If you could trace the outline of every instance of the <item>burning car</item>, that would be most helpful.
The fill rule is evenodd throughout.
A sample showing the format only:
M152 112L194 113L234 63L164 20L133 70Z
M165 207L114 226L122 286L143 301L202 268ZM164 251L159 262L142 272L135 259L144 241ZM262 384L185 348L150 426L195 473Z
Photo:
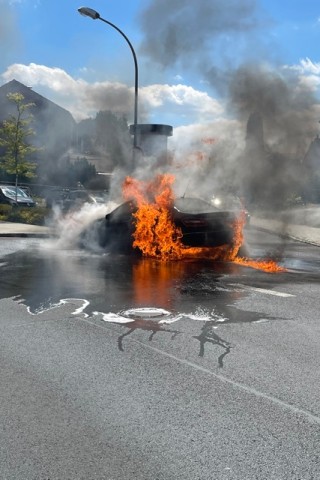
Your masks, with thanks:
M144 253L141 243L137 242L137 225L140 221L139 235L145 243L153 244L153 253L160 247L155 246L156 242L169 242L167 233L170 229L171 235L170 241L179 245L182 249L219 247L223 245L231 245L234 240L234 226L241 216L244 217L244 210L240 200L236 197L230 196L214 196L210 200L194 197L182 197L174 199L167 209L163 209L154 205L145 205L142 226L139 216L141 209L135 201L130 200L121 204L103 218L96 221L92 227L85 235L86 239L94 237L101 248L119 252L129 252L138 247ZM162 239L155 240L155 236L159 233L159 229L162 229ZM166 212L165 222L162 216L163 210Z
M230 244L233 240L234 232L233 225L241 211L240 206L230 201L227 207L226 200L222 200L222 197L216 197L209 203L199 198L188 197L177 198L174 204L172 212L172 218L176 226L181 230L182 234L181 240L183 245L191 247L214 247L226 244Z

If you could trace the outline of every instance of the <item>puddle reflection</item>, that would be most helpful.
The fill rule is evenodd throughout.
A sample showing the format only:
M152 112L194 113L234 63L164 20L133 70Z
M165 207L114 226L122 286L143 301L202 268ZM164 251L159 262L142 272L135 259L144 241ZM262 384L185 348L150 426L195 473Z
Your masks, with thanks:
M120 351L124 351L123 344L123 338L131 334L138 329L147 331L151 332L148 338L151 342L154 336L158 332L162 332L171 333L171 339L173 339L181 332L177 330L173 330L165 327L164 325L151 320L139 319L126 325L126 324L122 325L130 329L118 337L118 347Z
M182 333L198 340L200 344L199 356L204 357L206 344L216 345L223 350L218 359L218 364L222 368L224 359L231 351L232 345L217 333L216 329L226 324L252 322L270 318L258 312L246 312L239 309L235 304L237 300L248 295L248 291L242 290L230 284L230 276L239 274L239 266L231 264L214 263L209 261L191 261L163 263L152 259L141 259L124 256L97 255L77 250L67 251L55 251L38 248L31 251L20 251L6 257L1 267L0 288L0 298L12 298L26 305L30 313L37 314L49 309L72 301L81 300L81 305L74 313L81 314L91 318L104 320L116 324L126 332L119 332L118 347L120 351L124 351L124 339L137 330L149 332L148 341L152 341L156 333L163 332L172 340ZM168 314L154 319L150 313L150 309L164 309ZM131 318L122 315L124 311L134 310L134 314ZM149 311L137 316L137 309L143 310L148 307Z
M199 336L193 337L200 341L200 347L199 356L203 358L205 351L205 344L208 343L219 346L223 349L223 353L218 357L218 364L221 369L223 366L223 358L230 353L232 347L230 343L222 338L215 332L216 326L215 322L210 321L204 323L203 327L201 328L201 332Z

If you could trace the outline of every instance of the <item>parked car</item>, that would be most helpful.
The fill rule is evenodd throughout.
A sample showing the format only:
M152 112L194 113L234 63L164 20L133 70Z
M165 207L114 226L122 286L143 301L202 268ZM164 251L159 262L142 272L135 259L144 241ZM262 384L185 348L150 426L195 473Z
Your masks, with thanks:
M176 199L170 211L171 218L177 228L181 229L182 235L181 240L182 244L188 247L214 247L226 244L231 244L234 236L233 223L243 209L240 200L223 199L216 197L209 201L193 197L182 197ZM90 239L97 242L100 247L128 253L132 249L133 235L135 227L132 215L137 211L137 207L133 202L129 201L120 205L103 218L98 220L85 232L82 239L84 243L90 243Z
M45 193L46 203L48 208L52 208L57 205L63 212L75 211L80 209L83 205L87 203L92 204L102 204L107 202L107 192L91 192L84 189L71 190L69 189L58 189L54 190L50 190Z
M11 185L0 185L0 203L4 204L8 204L14 206L31 207L35 207L36 203L28 192L24 189L20 187L16 187Z
M86 190L80 190L82 189L78 190L69 190L65 197L63 200L62 208L63 206L63 211L76 210L80 209L85 203L92 203L92 201L89 194Z

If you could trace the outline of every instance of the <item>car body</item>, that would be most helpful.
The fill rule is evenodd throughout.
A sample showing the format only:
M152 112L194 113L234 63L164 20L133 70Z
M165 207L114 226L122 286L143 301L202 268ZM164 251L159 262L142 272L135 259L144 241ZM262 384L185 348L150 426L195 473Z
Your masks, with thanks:
M215 196L209 201L199 198L190 197L188 198L183 197L176 199L173 209L172 216L174 222L177 227L181 229L182 235L182 242L185 246L196 247L214 247L232 243L234 235L234 223L240 216L242 209L241 204L232 197Z
M0 203L14 206L25 207L35 207L36 203L26 189L20 187L16 187L11 185L0 185Z
M240 199L226 202L217 197L209 201L195 197L180 197L175 200L173 205L170 210L170 215L174 224L182 233L181 240L182 244L187 247L214 247L232 243L234 234L234 223L239 217L243 209ZM90 230L89 236L97 242L100 247L120 251L128 252L132 250L133 236L135 230L135 226L133 214L138 210L137 205L131 201L127 201L117 207L103 218L96 221ZM86 232L86 240L91 242Z

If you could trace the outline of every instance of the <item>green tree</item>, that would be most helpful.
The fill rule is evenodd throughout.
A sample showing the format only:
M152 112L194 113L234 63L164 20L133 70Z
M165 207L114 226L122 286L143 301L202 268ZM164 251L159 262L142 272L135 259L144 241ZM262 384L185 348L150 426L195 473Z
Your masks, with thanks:
M36 133L30 126L33 118L32 114L28 113L28 110L35 105L32 103L24 103L24 96L20 93L9 93L7 96L8 100L14 104L16 112L15 114L11 114L7 120L5 120L0 128L0 144L4 152L0 159L0 167L8 174L15 175L15 185L18 186L18 180L21 175L30 178L35 176L36 163L28 161L29 156L40 149L27 142L28 138Z

